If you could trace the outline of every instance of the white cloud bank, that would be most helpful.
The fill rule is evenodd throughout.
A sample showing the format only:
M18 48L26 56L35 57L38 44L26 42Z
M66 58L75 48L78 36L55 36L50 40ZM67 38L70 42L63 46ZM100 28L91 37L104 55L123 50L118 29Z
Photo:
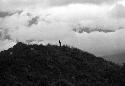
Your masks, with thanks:
M19 9L24 9L38 7L44 7L59 6L66 5L79 3L83 3L84 5L84 3L99 4L103 4L104 3L109 4L110 3L111 4L119 0L0 0L0 9L3 10L10 10L14 9L12 10Z
M9 35L11 40L26 41L31 40L35 40L39 41L42 40L52 42L56 41L60 39L64 44L67 43L67 44L81 48L81 49L89 51L97 55L106 55L120 51L124 51L125 49L125 45L124 44L125 40L124 36L125 30L124 31L125 25L124 27L125 23L124 15L125 5L120 3L123 1L115 2L113 1L115 0L111 0L109 5L109 0L77 0L77 2L74 0L65 0L61 1L53 0L50 1L48 0L0 0L0 5L1 11L6 11L10 12L14 11L15 12L12 16L9 15L5 17L0 17L0 30L1 32L6 30L7 31L7 35ZM107 33L100 32L84 33L80 34L72 31L73 27L74 26L78 24L81 24L85 26L92 27L96 27L98 26L103 28L101 29L105 29L116 30L115 32ZM37 22L28 27L29 21L34 20L32 19L36 17L38 17L37 19L32 22ZM6 42L0 41L0 46L10 43L9 41ZM21 10L23 11L20 13L16 13L15 11L18 11ZM1 40L3 40L2 37ZM118 28L123 28L121 29Z

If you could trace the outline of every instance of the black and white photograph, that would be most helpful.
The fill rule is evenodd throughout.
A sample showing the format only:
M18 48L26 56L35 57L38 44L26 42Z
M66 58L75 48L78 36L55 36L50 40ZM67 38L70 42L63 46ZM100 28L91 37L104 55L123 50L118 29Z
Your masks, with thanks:
M125 86L125 0L0 0L0 86Z

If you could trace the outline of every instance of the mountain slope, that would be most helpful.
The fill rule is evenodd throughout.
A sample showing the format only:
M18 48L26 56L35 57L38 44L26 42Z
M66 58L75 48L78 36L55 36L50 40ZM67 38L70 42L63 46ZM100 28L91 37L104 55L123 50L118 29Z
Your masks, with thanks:
M110 62L106 61L103 59L95 56L86 52L80 50L76 48L72 48L67 46L61 46L61 47L54 45L49 45L45 46L41 45L28 45L21 43L19 43L12 48L11 48L0 53L0 86L124 86L125 74L124 72L121 72L121 68L120 66Z

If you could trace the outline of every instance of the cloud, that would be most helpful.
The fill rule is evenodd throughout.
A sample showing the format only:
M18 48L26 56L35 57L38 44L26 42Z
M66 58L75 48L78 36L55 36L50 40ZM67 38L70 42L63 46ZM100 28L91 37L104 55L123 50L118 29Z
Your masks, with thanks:
M63 1L55 0L49 0L50 5L54 5L54 6L58 5L56 6L65 5L77 3L81 3L86 4L84 3L97 4L101 4L106 3L110 4L116 2L116 0L61 0Z
M0 17L2 17L11 16L12 14L8 12L1 12L0 10Z
M117 10L115 6L111 4L100 4L103 3L108 3L109 0L103 1L105 0L97 0L93 1L87 0L81 1L83 0L77 0L79 1L72 0L71 4L68 4L68 1L61 1L55 5L53 4L57 2L49 2L43 0L44 3L48 4L40 5L42 1L40 0L33 1L27 0L17 1L19 0L13 1L15 0L9 2L6 0L5 4L3 5L7 5L11 10L15 8L14 7L10 5L15 4L16 4L17 8L13 15L11 15L4 17L0 18L0 28L2 28L0 31L1 36L2 40L7 40L9 39L17 41L30 42L35 41L52 42L56 42L60 39L62 43L71 45L91 52L97 55L104 55L108 54L113 53L120 50L120 49L124 50L124 46L123 44L125 40L124 41L124 36L123 32L125 32L124 29L125 19L117 17L118 18L114 17L113 10L113 9ZM81 34L73 32L73 28L80 24L83 26L91 28L84 31L88 31L88 33L81 33ZM97 26L102 27L101 31L94 28L99 27ZM46 7L44 10L44 5L48 6L52 4L54 6ZM22 10L20 13L16 13L17 10L18 12L20 8ZM118 30L120 29L118 28L124 28L122 29ZM111 33L106 33L106 32L110 32ZM123 14L122 12L121 15Z
M0 11L0 18L5 18L3 17L11 16L17 13L20 14L21 14L22 11L18 11L20 10L16 11L12 11L14 12L6 11Z
M87 33L98 32L102 32L106 33L115 32L115 30L111 30L108 28L104 28L99 26L93 27L92 28L88 26L89 27L82 25L78 24L78 25L73 27L73 31L81 34L85 32Z
M46 8L53 6L60 6L72 4L83 4L87 3L92 4L101 4L105 3L108 4L112 4L116 2L118 0L60 0L62 1L58 0L0 0L0 10L12 10L10 11L15 10L20 10L24 9L33 8L39 7Z
M87 34L89 33L84 33L80 34L76 33L77 34L71 37L67 37L64 41L63 39L62 43L70 44L70 46L74 46L79 48L90 52L98 56L102 56L109 55L117 53L124 52L125 50L125 46L124 44L125 40L124 36L125 36L124 32L125 34L125 29L121 29L123 30L118 30L115 32L106 33L100 32L95 32L91 33Z
M108 6L102 6L102 7L94 5L84 4L86 5L78 4L72 4L72 5L57 7L55 7L43 10L42 8L41 11L40 11L36 9L36 10L25 11L25 10L20 14L16 13L13 15L9 17L5 18L2 20L1 21L1 27L4 28L8 29L9 35L10 35L12 39L18 39L19 36L19 39L27 40L32 39L37 40L52 39L56 39L60 37L66 36L66 35L70 34L73 28L71 26L78 23L82 23L84 25L92 25L92 27L101 22L101 19L107 15L105 13L108 8ZM96 24L95 23L94 25L95 21L97 21ZM30 25L32 27L27 27ZM25 35L30 34L27 36ZM107 19L106 21L108 21ZM24 37L25 36L27 37Z
M3 29L5 30L0 30L0 40L5 40L6 39L11 40L10 35L9 36L8 32L9 34L8 29Z
M125 18L125 5L120 4L116 4L112 10L111 12L112 16L118 19L121 18L121 19Z
M1 41L0 39L0 51L4 50L8 50L6 49L10 48L16 44L15 42L8 40Z
M39 17L37 16L35 17L33 17L29 22L28 26L30 26L34 24L38 24L38 21Z
M46 2L48 0L0 0L0 10L3 10L1 11L6 10L8 11L9 9L9 11L12 10L10 11L19 10L31 8L34 8L39 6L44 7L48 6Z

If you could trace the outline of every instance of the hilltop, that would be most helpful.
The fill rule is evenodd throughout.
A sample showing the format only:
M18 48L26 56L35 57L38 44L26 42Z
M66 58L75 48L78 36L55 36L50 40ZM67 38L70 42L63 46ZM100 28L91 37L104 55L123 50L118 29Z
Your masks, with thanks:
M45 46L43 45L35 45L37 44L31 45L27 45L20 42L16 44L16 45L9 49L1 52L0 55L0 86L125 86L125 65L121 66L113 63L109 61L107 61L100 57L96 57L95 55L89 53L76 48L67 46L65 45L60 47L56 45L51 45L49 44Z

